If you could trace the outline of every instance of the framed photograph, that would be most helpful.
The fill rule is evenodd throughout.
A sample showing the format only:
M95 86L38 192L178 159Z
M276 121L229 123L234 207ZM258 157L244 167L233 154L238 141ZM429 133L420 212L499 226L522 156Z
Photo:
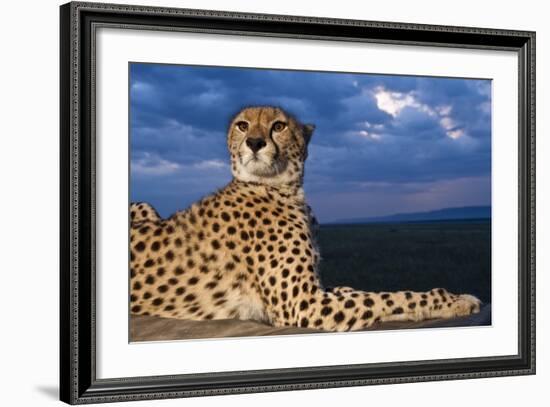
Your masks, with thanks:
M61 400L75 404L530 374L535 373L535 33L503 30L72 2L61 6L61 276Z

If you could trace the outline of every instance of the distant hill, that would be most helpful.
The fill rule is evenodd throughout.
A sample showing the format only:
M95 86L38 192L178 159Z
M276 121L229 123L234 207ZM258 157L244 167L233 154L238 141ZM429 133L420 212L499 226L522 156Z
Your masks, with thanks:
M468 207L444 208L436 210L424 212L406 213L402 213L379 217L353 218L337 220L329 223L336 224L378 223L399 222L411 222L434 221L451 221L462 220L491 219L491 206L470 206Z

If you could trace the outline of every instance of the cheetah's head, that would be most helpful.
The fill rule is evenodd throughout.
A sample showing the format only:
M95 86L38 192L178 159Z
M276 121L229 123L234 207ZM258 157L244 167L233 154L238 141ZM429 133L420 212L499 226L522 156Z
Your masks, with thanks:
M272 185L301 184L303 177L304 165L307 154L307 146L315 127L309 124L304 125L300 123L292 116L278 107L264 106L245 108L235 115L230 124L228 131L228 145L231 156L233 176L238 180Z

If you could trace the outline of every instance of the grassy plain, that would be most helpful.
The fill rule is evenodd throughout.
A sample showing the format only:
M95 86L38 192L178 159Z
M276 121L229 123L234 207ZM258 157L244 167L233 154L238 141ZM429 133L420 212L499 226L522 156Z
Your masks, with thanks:
M386 223L340 225L321 225L317 237L321 253L320 274L322 282L326 287L342 285L369 291L380 291L409 290L424 291L436 287L443 287L454 293L466 293L475 295L486 303L491 303L491 221L463 221L459 222Z

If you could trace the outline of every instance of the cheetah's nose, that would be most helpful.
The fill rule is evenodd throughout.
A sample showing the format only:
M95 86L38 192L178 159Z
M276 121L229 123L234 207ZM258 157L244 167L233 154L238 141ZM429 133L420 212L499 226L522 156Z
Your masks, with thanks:
M246 143L247 146L255 153L267 145L263 138L247 138Z

